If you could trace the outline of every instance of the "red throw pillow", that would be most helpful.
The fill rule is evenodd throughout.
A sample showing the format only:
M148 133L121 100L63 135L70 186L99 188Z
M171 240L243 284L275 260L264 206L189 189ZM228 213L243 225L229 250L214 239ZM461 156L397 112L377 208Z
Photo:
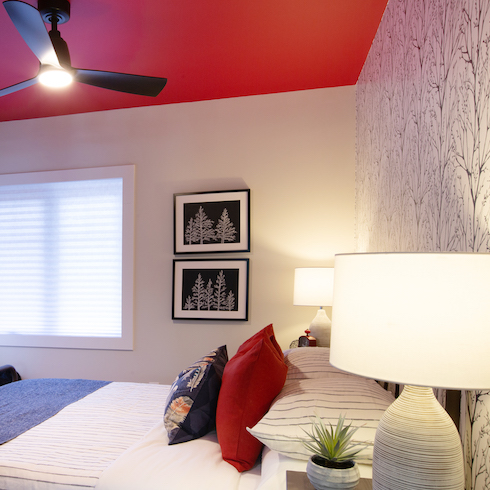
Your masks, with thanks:
M241 345L235 356L231 358L225 367L217 406L216 423L217 434L222 453L223 459L234 466L240 472L250 469L255 463L262 449L262 444L246 430L246 427L252 427L265 415L274 399L280 392L285 382L287 370L282 351L275 338L272 324L256 334Z

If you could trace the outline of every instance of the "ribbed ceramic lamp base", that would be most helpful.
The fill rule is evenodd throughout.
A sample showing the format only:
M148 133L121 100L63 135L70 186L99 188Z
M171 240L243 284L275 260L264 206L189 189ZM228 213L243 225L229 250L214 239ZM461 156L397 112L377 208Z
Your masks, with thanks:
M401 395L386 411L381 420L376 433L373 457L373 490L412 490L416 489L433 490L464 490L464 471L461 441L456 428L448 414L436 400L431 388L406 386Z
M309 329L311 334L317 341L317 347L330 347L331 326L332 322L331 321L324 310L320 308L317 312L317 314L311 323Z

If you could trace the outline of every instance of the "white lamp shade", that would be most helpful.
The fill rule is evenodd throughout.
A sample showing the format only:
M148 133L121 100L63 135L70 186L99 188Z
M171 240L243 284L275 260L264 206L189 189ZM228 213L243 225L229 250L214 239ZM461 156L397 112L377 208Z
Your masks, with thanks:
M294 305L303 306L314 306L319 307L332 305L333 294L334 268L295 268L294 291Z
M460 389L490 389L490 370L488 364L488 355L490 344L490 254L462 253L370 253L337 255L335 259L335 277L330 360L337 368L375 379L413 385Z

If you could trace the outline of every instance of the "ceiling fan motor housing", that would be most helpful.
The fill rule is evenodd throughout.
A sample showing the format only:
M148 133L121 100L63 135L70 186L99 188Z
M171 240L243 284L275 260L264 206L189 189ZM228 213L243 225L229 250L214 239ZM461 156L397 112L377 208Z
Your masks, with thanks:
M56 24L62 24L68 21L70 17L70 4L69 0L38 0L38 9L45 23L51 24L54 16L56 16Z

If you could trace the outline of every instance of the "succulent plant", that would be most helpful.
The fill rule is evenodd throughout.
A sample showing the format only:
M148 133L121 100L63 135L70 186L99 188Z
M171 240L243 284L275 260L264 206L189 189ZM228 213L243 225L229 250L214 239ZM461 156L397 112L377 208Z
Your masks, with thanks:
M335 428L330 422L328 427L317 415L312 424L312 429L311 433L305 431L310 440L303 441L304 446L315 455L320 457L331 463L341 463L355 459L359 452L364 449L365 445L351 442L352 437L359 428L351 428L351 424L345 425L345 416L341 415Z

